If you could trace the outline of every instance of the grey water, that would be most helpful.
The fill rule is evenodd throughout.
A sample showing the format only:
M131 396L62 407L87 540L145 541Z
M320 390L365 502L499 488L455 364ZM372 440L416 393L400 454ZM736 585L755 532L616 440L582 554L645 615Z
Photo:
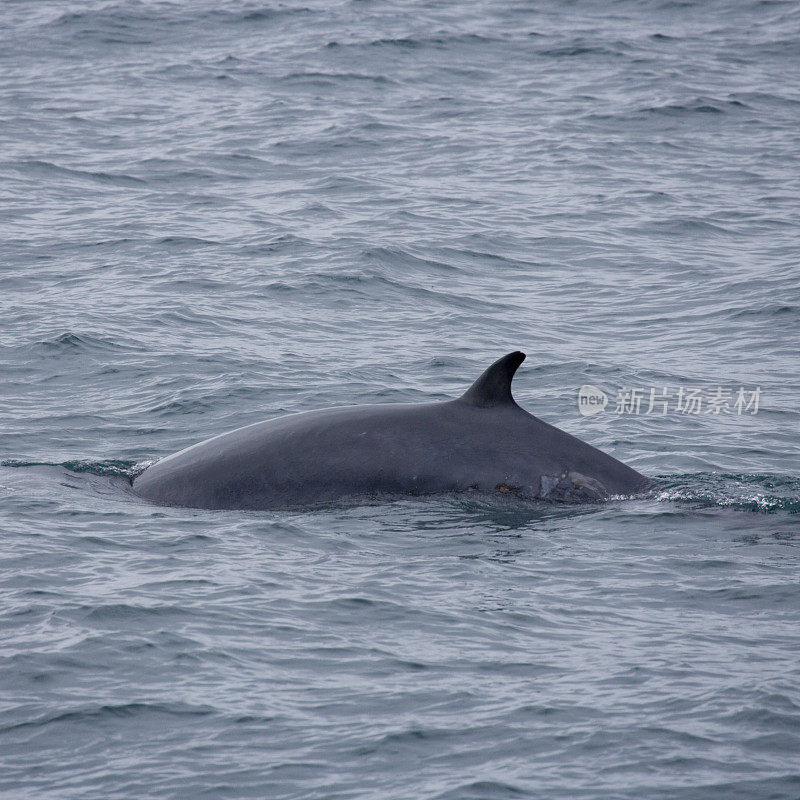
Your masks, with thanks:
M5 1L0 10L0 790L2 798L439 798L800 798L800 378L800 10L794 2L550 1L218 0L187 3L123 0ZM130 493L130 477L147 463L217 433L285 413L360 402L427 401L457 396L493 360L516 348L529 354L514 383L519 404L658 480L651 494L593 505L534 504L509 496L420 497L292 512L213 512L151 506ZM609 396L604 412L582 417L576 399L585 384ZM676 395L695 388L706 401L701 410L678 410ZM740 389L759 401L738 414L733 401ZM714 414L710 397L719 389L732 401ZM638 386L641 408L619 402ZM651 390L671 403L651 408Z

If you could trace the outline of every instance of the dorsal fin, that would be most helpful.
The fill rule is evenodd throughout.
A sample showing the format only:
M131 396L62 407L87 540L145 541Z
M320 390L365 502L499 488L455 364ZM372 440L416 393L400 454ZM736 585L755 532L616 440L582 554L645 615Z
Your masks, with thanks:
M511 382L517 369L526 357L524 353L515 351L501 358L490 366L472 385L462 396L460 400L475 406L486 407L501 405L516 405L511 392Z

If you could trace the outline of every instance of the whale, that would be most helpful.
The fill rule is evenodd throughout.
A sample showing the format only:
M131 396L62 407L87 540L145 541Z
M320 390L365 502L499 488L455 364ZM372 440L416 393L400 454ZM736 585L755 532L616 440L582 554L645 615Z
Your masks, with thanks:
M281 416L224 433L154 462L132 480L133 493L157 505L219 510L261 510L305 508L334 503L362 504L376 499L469 492L555 502L587 503L644 492L652 483L648 478L606 453L532 415L517 404L512 395L511 382L526 354L515 350L494 362L459 398L425 403L387 403L336 407Z

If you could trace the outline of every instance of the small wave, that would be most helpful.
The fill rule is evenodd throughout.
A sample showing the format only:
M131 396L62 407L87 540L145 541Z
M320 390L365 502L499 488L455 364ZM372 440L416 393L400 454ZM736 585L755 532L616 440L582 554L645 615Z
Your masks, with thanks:
M98 344L100 340L94 340L90 337L66 332L52 339L40 340L36 344L42 348L47 350L52 349L61 350L76 349L80 350L90 348Z
M472 44L483 45L502 41L501 39L483 36L479 34L467 33L413 38L409 37L387 37L373 40L367 43L371 47L394 47L404 49L415 49L427 47L435 47L439 48L457 44ZM337 47L343 44L335 40L328 42L327 47ZM360 46L366 43L359 42L346 44L354 44Z
M43 339L31 344L24 345L24 347L36 349L47 354L59 354L71 352L89 353L98 352L139 351L139 347L131 344L87 334L79 334L69 331L65 332L51 338Z
M310 7L294 6L280 4L273 7L265 7L259 3L255 8L252 4L247 4L242 10L232 11L218 9L208 14L230 24L234 25L243 23L248 24L264 22L272 22L283 17L303 16L315 13Z
M150 409L148 412L160 417L171 417L177 415L181 416L189 414L208 412L214 407L210 403L198 398L183 400L171 400L160 404Z
M149 45L173 36L176 30L184 31L214 25L251 25L261 23L273 23L276 19L311 13L311 9L302 7L288 7L266 8L261 5L247 4L242 8L231 11L223 8L209 10L169 3L160 4L126 3L112 3L104 7L65 12L45 24L44 28L53 28L71 32L76 40L109 44Z
M539 50L538 55L546 57L557 58L566 58L590 55L595 55L619 57L625 55L621 50L598 46L593 46L576 43L567 45Z
M179 248L199 247L220 245L220 242L196 237L184 236L170 236L159 239L157 243L174 247Z
M136 177L122 173L112 173L101 171L82 170L60 166L51 162L38 160L15 162L14 166L20 171L40 177L68 177L121 187L136 188L145 185L146 181Z
M352 72L333 72L311 71L303 71L301 72L291 72L281 77L281 81L289 83L303 83L325 85L338 85L343 82L351 81L368 82L384 85L392 82L386 76L379 74L374 75Z
M786 512L791 513L800 513L800 478L771 475L761 475L700 473L659 478L659 487L654 490L657 501L685 503L702 508L714 507L766 513Z
M767 319L778 316L796 316L800 310L798 306L783 304L772 304L759 308L743 308L730 314L732 319L750 317L762 317Z
M103 705L48 715L35 720L27 721L6 726L0 729L0 733L7 733L24 729L37 728L62 723L73 724L77 722L100 721L117 718L128 718L140 716L158 715L177 716L204 716L215 712L209 706L194 706L183 703L163 703L155 704L134 702L125 704L113 705Z
M434 800L513 800L513 798L530 797L529 791L520 788L511 784L492 780L482 780L460 785L455 788L436 795Z
M736 232L729 228L701 219L689 217L674 217L666 219L655 221L651 223L653 228L658 229L667 233L671 233L682 236L695 233L719 236L729 236Z
M445 261L417 256L407 251L397 247L376 247L362 251L362 257L366 262L378 265L382 267L389 267L399 274L400 270L406 273L415 269L424 274L437 273L461 273L462 269L454 264Z
M331 298L331 292L336 292L351 299L370 299L384 304L388 298L436 304L449 310L456 308L483 311L490 306L500 309L514 309L515 307L498 299L473 297L467 294L419 285L414 285L411 281L365 272L324 272L307 273L300 281L279 280L266 285L265 290L282 292L294 291Z
M186 609L171 605L161 605L151 606L128 603L110 603L91 606L79 606L78 611L85 612L84 621L102 626L110 625L114 627L130 624L135 625L149 625L159 621L175 618L181 618L188 613Z
M130 480L146 468L150 463L121 460L92 461L86 460L73 460L59 463L38 461L29 461L17 459L0 460L0 466L11 468L50 467L59 467L75 473L87 473L103 477L120 477Z
M709 98L696 98L688 103L669 103L657 106L648 106L638 109L638 113L674 116L696 113L711 114L724 114L732 110L748 108L745 104L737 100L721 100Z
M257 241L253 243L246 244L239 248L238 252L244 256L261 255L266 254L289 253L299 250L308 246L308 241L303 238L288 233L269 237L265 237L263 241Z

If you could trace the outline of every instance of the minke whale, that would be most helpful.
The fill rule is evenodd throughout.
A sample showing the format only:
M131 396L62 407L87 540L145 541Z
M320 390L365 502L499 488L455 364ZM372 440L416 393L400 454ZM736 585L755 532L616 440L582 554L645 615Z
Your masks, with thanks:
M418 404L379 404L331 408L289 415L243 427L194 445L154 463L133 479L133 492L155 504L210 509L261 510L312 506L337 502L358 503L388 496L465 492L493 493L560 502L594 502L616 495L629 495L648 489L649 479L616 459L528 413L513 400L511 380L526 354L513 351L490 366L461 397L453 400Z

